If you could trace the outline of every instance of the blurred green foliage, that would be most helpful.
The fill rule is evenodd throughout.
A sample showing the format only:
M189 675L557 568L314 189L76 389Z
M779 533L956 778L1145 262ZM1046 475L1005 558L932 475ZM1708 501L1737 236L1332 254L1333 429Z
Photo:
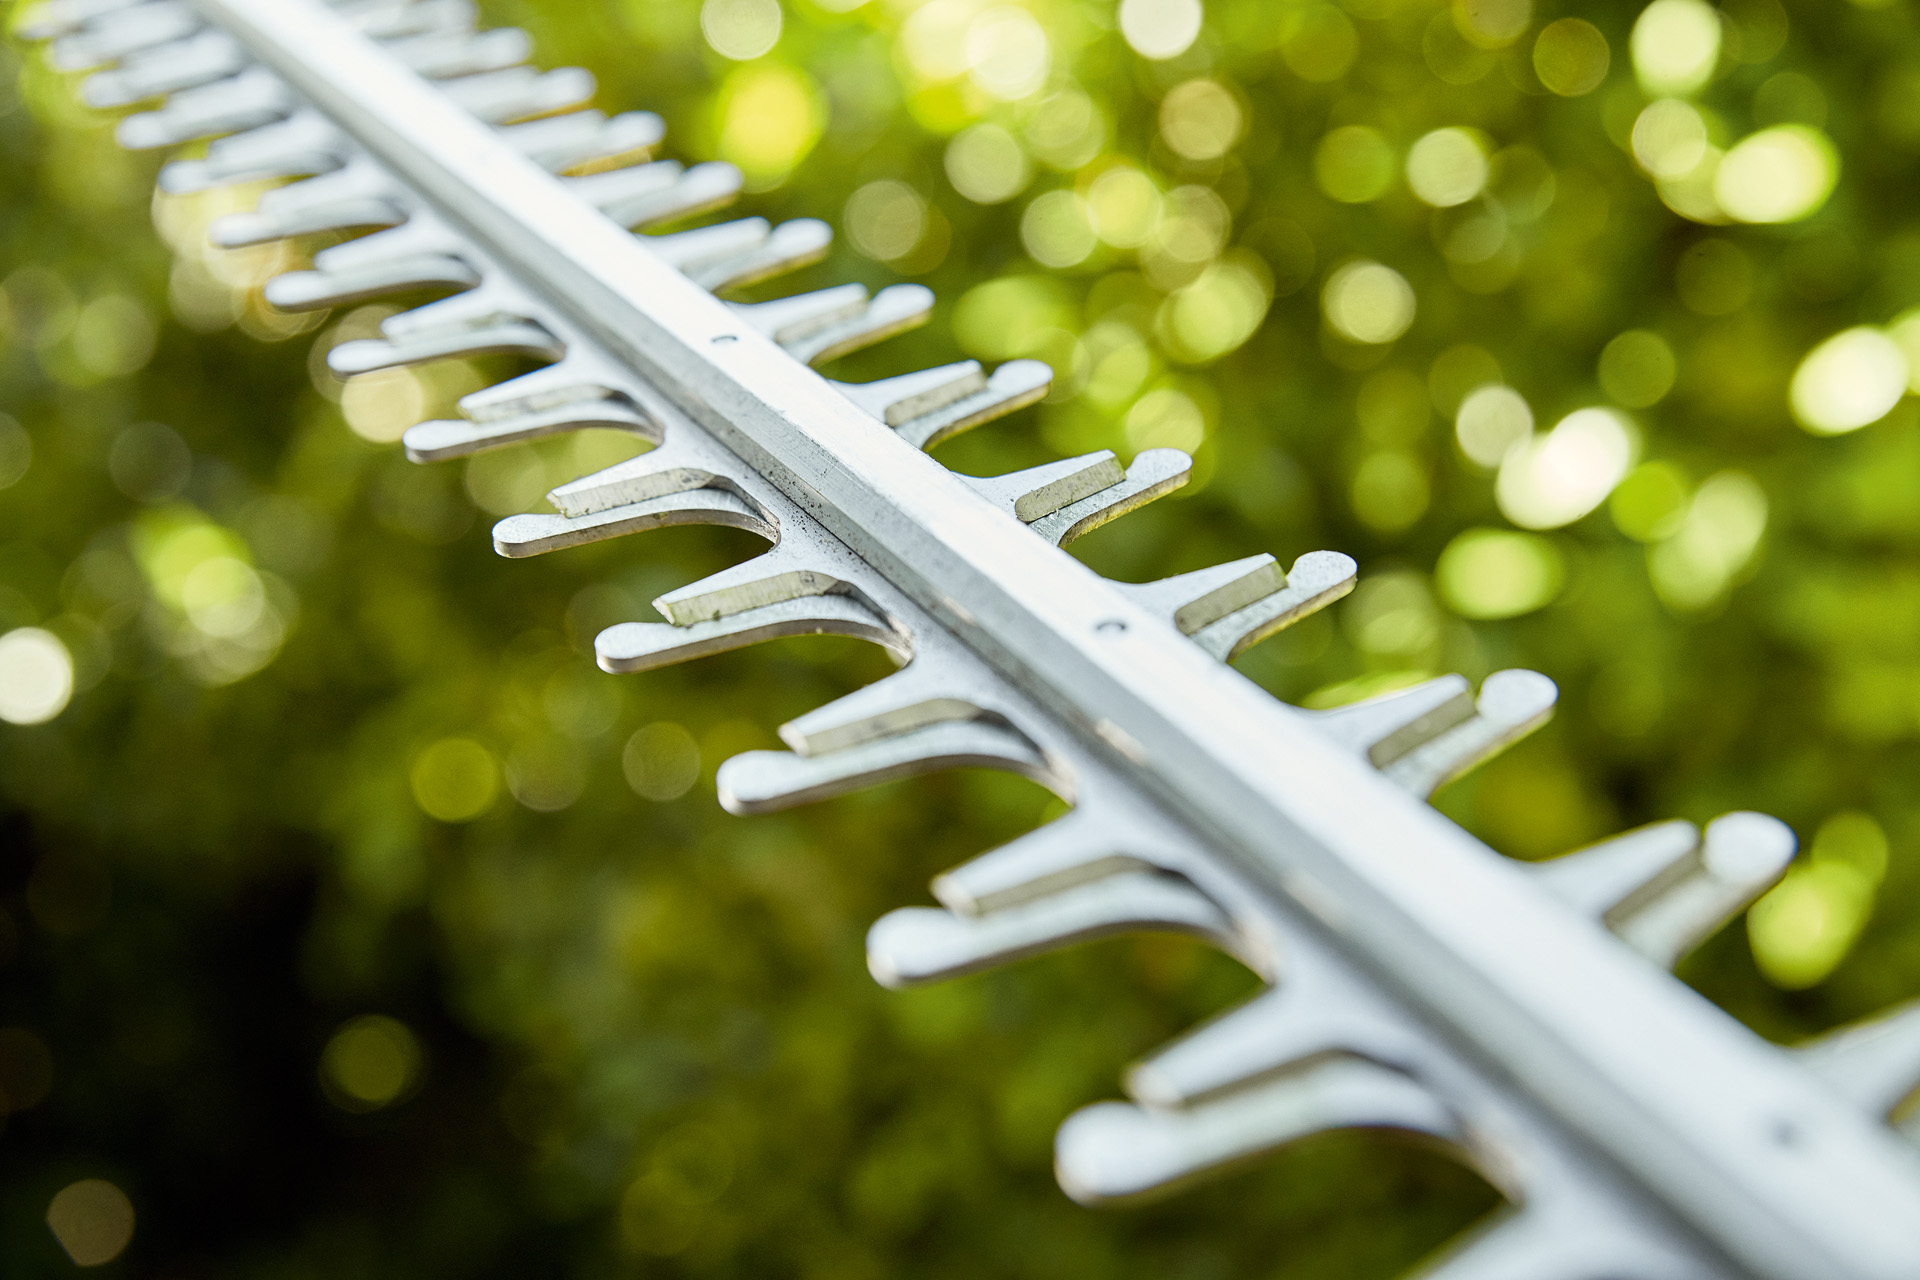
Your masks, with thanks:
M594 631L755 549L744 533L682 528L519 565L489 554L485 523L620 450L594 439L415 468L384 438L508 367L456 365L341 391L309 350L378 320L367 308L315 325L269 314L256 287L292 253L213 254L199 238L220 201L150 201L153 159L121 153L63 80L15 44L0 71L0 712L31 722L72 700L46 723L0 727L0 1269L35 1277L118 1253L108 1272L183 1280L229 1276L1388 1277L1488 1210L1492 1194L1436 1153L1332 1135L1153 1209L1092 1214L1053 1188L1050 1133L1071 1109L1111 1094L1122 1063L1244 994L1249 978L1184 941L1115 941L927 992L882 994L862 970L862 931L940 871L1053 812L1028 784L972 773L894 785L783 818L729 819L713 803L714 766L886 666L852 642L797 639L643 678L601 676L588 657ZM495 0L482 8L601 77L603 106L658 110L676 155L740 163L753 213L829 216L844 233L831 260L779 288L924 278L944 300L931 327L833 369L851 381L952 358L1041 356L1060 371L1048 403L941 449L955 468L982 474L1095 448L1193 447L1194 483L1074 547L1100 571L1138 581L1257 551L1348 550L1364 569L1352 599L1247 655L1242 669L1284 699L1324 706L1443 671L1538 667L1564 691L1554 726L1440 797L1442 808L1507 855L1538 859L1638 821L1760 807L1793 822L1813 848L1759 911L1683 965L1682 976L1767 1036L1788 1041L1920 992L1920 561L1920 344L1904 310L1920 302L1920 18L1913 6L1736 0L1533 10L1527 1L1177 0Z

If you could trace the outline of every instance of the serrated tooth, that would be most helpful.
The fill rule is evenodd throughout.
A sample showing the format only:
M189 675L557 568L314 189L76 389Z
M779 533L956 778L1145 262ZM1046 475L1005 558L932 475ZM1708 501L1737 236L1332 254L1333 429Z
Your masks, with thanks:
M1002 910L967 918L939 908L907 908L890 913L875 924L868 934L868 969L882 985L898 988L955 977L1074 943L1124 933L1147 931L1191 933L1230 949L1234 944L1232 923L1222 910L1181 876L1149 871L1129 871L1101 878Z
M401 189L383 169L367 159L357 159L337 170L263 193L255 210L225 215L209 225L209 238L216 246L232 249L321 232L343 231L358 227L392 227L408 218Z
M749 217L683 231L657 235L644 235L639 238L662 261L683 273L689 273L702 266L734 258L757 249L771 235L772 227L766 218Z
M1124 482L1126 473L1113 452L1105 450L1057 461L994 477L961 477L971 488L1024 523L1032 522Z
M152 2L97 13L73 33L54 38L48 53L50 62L61 72L90 71L150 49L184 39L203 28L204 23L189 5L171 0L152 0Z
M685 170L677 162L663 161L650 164L606 171L568 180L575 193L622 226L632 229L689 217L725 206L738 196L743 178L734 166L721 162L707 162Z
M1148 870L1164 862L1154 854L1168 837L1144 827L1138 820L1116 821L1104 807L1083 803L1065 815L1017 839L935 877L932 888L936 900L959 916L976 916L1008 909L1109 875Z
M1052 544L1060 547L1184 485L1191 474L1192 459L1181 450L1167 448L1142 450L1128 467L1124 479L1117 484L1031 522L1028 527Z
M1285 588L1288 578L1272 555L1262 554L1145 584L1117 584L1124 593L1149 610L1168 618L1183 634L1190 635Z
M814 550L799 543L782 543L756 558L728 568L654 599L653 606L672 624L684 627L780 602L843 592L852 586L830 569L819 565Z
M776 751L750 751L724 762L716 778L723 808L740 815L771 812L838 796L857 789L952 768L971 767L995 768L1019 773L1051 788L1061 785L1045 756L1022 735L1003 724L975 720L938 723L819 756Z
M589 109L511 125L498 130L503 141L546 169L557 172L589 165L635 162L645 158L665 137L665 125L659 116L648 112L628 112L609 118L600 111Z
M903 656L907 640L872 608L850 594L838 594L787 600L693 625L630 623L610 627L595 639L598 664L611 673L644 671L773 639L799 635L832 634L866 639Z
M1349 749L1365 755L1375 767L1385 767L1417 746L1473 717L1474 703L1472 685L1463 675L1446 675L1410 688L1311 714L1322 732Z
M477 7L472 0L392 0L392 2L367 5L347 14L364 35L378 41L394 40L436 32L473 30L478 20Z
M1920 1090L1920 1000L1880 1016L1839 1029L1799 1047L1796 1053L1801 1062L1872 1117L1883 1120L1891 1116Z
M127 116L116 126L116 141L130 150L148 150L174 146L209 137L238 133L285 119L296 109L299 100L278 76L262 67L250 67L229 78L177 93L161 108Z
M1459 1127L1447 1108L1420 1084L1392 1069L1353 1057L1330 1057L1274 1079L1190 1109L1161 1111L1115 1102L1097 1104L1075 1113L1060 1127L1055 1146L1056 1175L1067 1195L1084 1204L1105 1203L1157 1191L1264 1154L1306 1136L1343 1128L1391 1129L1456 1140Z
M466 260L466 241L430 214L421 213L399 227L375 232L328 248L314 255L312 271L287 273L268 282L264 291L268 301L286 310L310 310L388 293L418 288L445 287L478 291L483 277ZM471 296L460 306L472 307ZM384 332L397 332L383 325ZM492 297L493 291L478 296Z
M980 362L970 360L862 384L832 383L835 389L869 415L896 429L915 420L978 395L987 388L987 379Z
M1488 676L1476 701L1470 698L1470 684L1461 676L1447 676L1401 692L1313 714L1322 731L1352 750L1363 753L1383 773L1412 794L1424 796L1533 731L1550 718L1558 689L1549 678L1531 671L1508 670Z
M566 67L547 71L521 66L450 80L439 86L448 98L485 123L498 124L555 114L588 104L597 88L594 76L582 67Z
M1602 921L1628 945L1655 962L1670 967L1778 882L1793 857L1796 843L1792 830L1774 818L1758 813L1732 813L1710 823L1703 839L1690 823L1676 821L1650 826L1533 867L1555 895Z
M864 285L850 284L759 304L732 303L728 304L750 325L806 364L817 365L869 346L925 322L935 301L931 290L919 285L893 285L869 299Z
M328 352L327 365L336 375L344 377L445 359L509 354L556 362L565 354L565 344L543 326L534 321L513 321L467 329L439 332L399 341L373 339L348 341L335 346Z
M457 30L432 32L395 39L386 45L387 51L422 76L431 79L447 79L502 70L523 64L533 55L531 37L521 28L504 27L478 32Z
M628 402L608 399L556 406L515 416L476 421L467 419L435 420L417 424L406 431L401 442L410 461L428 463L466 456L484 450L584 429L623 430L646 438L656 438L660 427L649 416Z
M222 31L206 30L126 59L118 67L93 73L81 86L82 101L95 109L112 109L198 87L238 74L249 65L250 57L234 38Z
M966 361L864 384L832 383L835 388L858 407L919 448L928 449L972 427L1008 414L1043 397L1051 383L1051 369L1039 361L1017 360L1001 365L989 379L977 361Z
M204 158L171 161L159 173L159 187L172 194L184 195L245 181L326 173L345 165L353 146L337 128L316 112L302 109L286 119L212 141Z
M1596 844L1531 866L1534 873L1552 893L1584 914L1601 919L1651 886L1666 881L1681 864L1694 857L1700 846L1700 831L1694 824L1680 819L1647 825Z
M555 488L546 497L565 516L580 518L673 493L717 485L731 488L735 482L726 475L711 449L692 443L693 437L669 434L656 449Z
M382 335L394 341L409 341L508 323L536 321L545 309L529 292L509 277L495 275L474 288L387 317L381 324ZM461 239L450 231L434 229L417 217L400 229L370 235L329 250L315 261L325 260L325 270L337 266L329 255L389 236L395 251L442 253L464 258L467 252ZM422 235L415 241L402 240L401 235L418 229ZM386 257L385 252L368 257Z
M77 32L96 19L147 2L147 0L46 0L23 10L14 23L14 34L29 42L42 42Z
M732 257L712 260L681 269L691 280L712 292L749 285L781 275L820 260L832 246L832 231L829 225L817 219L794 219L779 225L757 245Z
M1282 573L1275 559L1266 554L1155 582L1143 584L1114 584L1144 607L1163 616L1215 657L1227 660L1275 632L1347 595L1353 588L1358 568L1350 557L1325 551L1301 555L1289 573Z
M583 412L596 413L604 411L593 406L601 402L628 399L626 372L588 347L572 351L555 363L464 396L458 404L462 412L478 422L517 418L566 406L583 406Z
M800 756L819 756L884 739L933 724L977 718L984 709L962 691L949 673L921 656L908 666L783 725L779 731L782 740Z
M443 254L424 253L340 271L301 271L287 273L268 281L263 290L266 300L284 311L318 310L408 290L432 288L470 289L482 283L478 272L461 259Z
M777 529L759 508L730 490L710 487L675 493L582 517L530 514L508 517L494 525L493 538L496 553L509 558L525 558L627 534L686 524L717 525L739 528L770 538L777 536Z
M1411 1035L1371 999L1367 991L1313 953L1291 954L1280 984L1173 1041L1129 1069L1127 1091L1141 1104L1163 1108L1185 1106L1331 1053L1344 1053L1391 1066L1410 1067L1418 1055Z

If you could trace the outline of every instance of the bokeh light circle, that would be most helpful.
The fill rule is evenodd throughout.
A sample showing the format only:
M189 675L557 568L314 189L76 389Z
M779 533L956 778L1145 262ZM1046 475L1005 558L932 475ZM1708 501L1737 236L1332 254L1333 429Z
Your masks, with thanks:
M42 724L55 718L69 705L74 689L74 665L69 651L58 637L41 628L23 627L0 636L0 720L22 726Z
M1636 431L1622 415L1604 408L1587 408L1568 415L1550 431L1511 449L1503 460L1496 482L1496 497L1501 513L1518 526L1537 530L1558 528L1581 518L1601 504L1633 466L1638 443Z
M1629 41L1630 54L1639 83L1648 94L1658 96L1691 94L1703 87L1713 75L1721 51L1722 16L1703 0L1655 0L1637 18Z
M1406 169L1409 184L1416 196L1429 205L1445 208L1463 204L1479 195L1488 182L1489 166L1486 149L1474 133L1464 128L1451 127L1432 131L1419 139L1409 151Z
M1358 261L1341 266L1328 280L1322 295L1323 312L1330 326L1343 337L1359 344L1377 345L1392 342L1405 333L1415 318L1418 300L1410 284L1400 273L1378 262Z
M1821 131L1802 125L1781 125L1754 133L1731 148L1721 160L1714 175L1713 193L1716 204L1731 218L1747 223L1778 223L1799 220L1818 210L1830 195L1838 176L1839 158L1832 144Z
M1809 431L1821 435L1841 434L1862 428L1884 417L1907 391L1911 372L1906 355L1894 339L1879 329L1863 326L1843 331L1814 348L1794 371L1789 390L1790 407L1796 420Z
M1167 60L1185 52L1199 36L1204 16L1200 0L1122 0L1118 15L1120 30L1128 45L1143 57L1154 60Z

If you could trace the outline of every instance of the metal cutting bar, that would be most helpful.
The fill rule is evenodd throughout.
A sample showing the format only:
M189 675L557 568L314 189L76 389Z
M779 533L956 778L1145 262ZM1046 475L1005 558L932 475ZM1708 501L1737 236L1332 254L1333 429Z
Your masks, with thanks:
M1204 838L1256 884L1318 917L1346 952L1742 1270L1766 1280L1913 1280L1920 1275L1920 1156L1729 1017L1542 892L1491 850L1322 739L1302 716L1274 700L852 405L831 387L313 0L192 0L544 300L624 360Z

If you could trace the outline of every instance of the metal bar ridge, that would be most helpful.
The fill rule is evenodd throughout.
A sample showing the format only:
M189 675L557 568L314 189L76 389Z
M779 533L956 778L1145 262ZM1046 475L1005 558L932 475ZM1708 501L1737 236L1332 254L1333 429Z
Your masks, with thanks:
M877 423L730 311L314 0L191 0L533 292L631 366L1181 820L1260 889L1315 916L1349 956L1729 1261L1758 1280L1920 1280L1920 1156L1771 1045L1528 881L1499 855L1325 740L1301 717L991 504L935 460Z

